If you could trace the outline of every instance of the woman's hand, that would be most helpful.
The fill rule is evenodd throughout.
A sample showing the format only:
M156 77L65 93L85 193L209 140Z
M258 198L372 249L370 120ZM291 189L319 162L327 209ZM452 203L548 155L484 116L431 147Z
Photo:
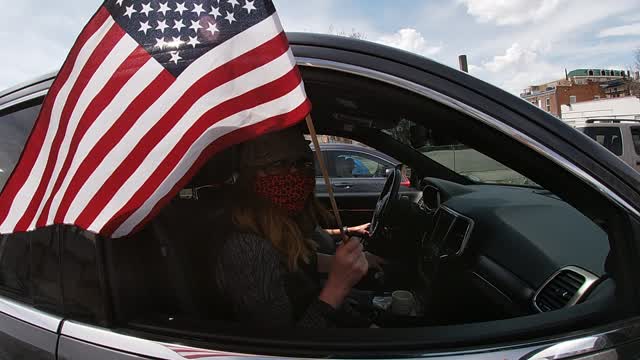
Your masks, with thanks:
M347 230L350 236L357 236L361 237L369 235L369 231L370 223L365 223L367 224L364 224L352 227L348 227Z
M382 271L382 265L387 263L387 261L383 258L369 252L365 252L365 256L367 260L369 267L369 268L373 268Z
M319 297L324 302L336 308L338 308L350 291L354 285L358 283L367 272L369 267L365 254L363 251L363 247L358 238L353 238L345 242L338 247L331 266L327 281Z

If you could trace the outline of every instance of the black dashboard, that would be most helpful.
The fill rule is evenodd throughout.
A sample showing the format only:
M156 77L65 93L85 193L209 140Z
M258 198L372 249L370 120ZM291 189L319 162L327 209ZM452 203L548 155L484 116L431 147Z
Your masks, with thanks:
M609 249L608 237L605 231L574 208L553 194L543 189L502 185L462 185L437 178L428 178L422 183L423 193L421 206L429 212L433 219L433 228L421 241L420 270L426 274L433 273L437 269L452 263L465 277L450 278L449 282L457 282L460 288L468 289L466 296L473 298L488 297L500 298L514 307L513 314L525 312L548 311L572 305L584 299L605 273L605 262ZM468 288L483 288L483 294L472 294ZM474 284L461 284L462 281Z

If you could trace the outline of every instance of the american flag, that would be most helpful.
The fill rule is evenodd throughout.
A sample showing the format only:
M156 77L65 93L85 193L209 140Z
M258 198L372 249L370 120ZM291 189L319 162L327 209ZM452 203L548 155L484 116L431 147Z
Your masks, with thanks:
M0 233L26 231L53 224L71 224L106 236L121 237L136 231L182 188L201 166L215 153L231 145L299 122L310 110L310 104L274 6L270 0L165 0L107 0L99 9L78 37L48 94L19 162L0 195Z

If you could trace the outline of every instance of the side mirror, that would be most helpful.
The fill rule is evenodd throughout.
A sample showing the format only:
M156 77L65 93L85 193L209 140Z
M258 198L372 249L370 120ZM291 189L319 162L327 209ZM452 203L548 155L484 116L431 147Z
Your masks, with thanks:
M385 170L385 177L386 177L390 176L391 172L392 174L393 168L388 168L386 169Z

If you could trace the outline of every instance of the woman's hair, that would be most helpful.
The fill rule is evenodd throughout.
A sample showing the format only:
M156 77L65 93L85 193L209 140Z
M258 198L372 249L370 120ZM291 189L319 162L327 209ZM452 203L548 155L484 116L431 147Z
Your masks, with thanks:
M317 245L311 240L312 233L318 224L327 226L331 216L320 204L312 193L302 212L294 216L290 216L285 212L256 195L253 189L255 174L245 170L239 177L233 188L234 202L231 212L231 219L237 230L252 233L270 241L277 251L286 257L289 269L295 271L301 262L309 263L312 254L316 249Z

